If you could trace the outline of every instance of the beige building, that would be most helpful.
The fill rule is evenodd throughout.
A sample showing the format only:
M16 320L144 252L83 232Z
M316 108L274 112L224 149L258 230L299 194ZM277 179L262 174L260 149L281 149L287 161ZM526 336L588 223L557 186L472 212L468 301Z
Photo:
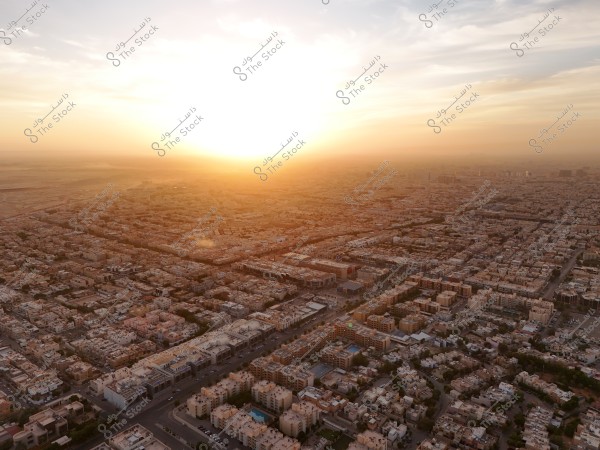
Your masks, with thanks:
M279 419L280 430L288 436L297 437L300 432L306 432L309 427L317 423L320 418L320 409L314 405L305 401L298 403L294 403L291 408L281 415Z
M188 414L194 417L202 417L211 413L214 408L225 403L229 397L239 394L244 391L250 390L255 380L254 376L250 372L241 371L228 374L228 378L222 380L215 385L208 387L202 387L200 393L192 396L186 401Z
M334 366L347 370L351 367L354 355L355 354L345 349L343 345L337 345L333 344L326 347L320 351L320 358L325 362Z
M252 390L252 396L255 401L263 405L269 409L280 413L290 408L293 401L293 395L291 391L267 380L261 380L253 385Z
M229 404L225 404L217 407L210 413L210 417L211 423L215 428L220 429L225 428L227 420L234 416L238 413L238 409L234 406Z
M60 406L55 409L50 408L42 411L29 417L29 421L24 425L24 429L14 435L13 439L16 446L21 444L27 448L30 448L42 445L67 434L68 430L68 419L77 417L84 414L84 407L82 403L76 401L69 404Z
M377 315L372 315L367 318L367 325L370 327L382 332L388 333L392 332L395 328L395 321L393 317L389 317Z
M426 319L422 315L418 314L411 314L400 320L399 325L399 329L404 332L408 334L414 333L423 328L426 323Z
M109 445L112 449L119 450L138 450L142 449L151 450L170 450L170 448L160 441L156 439L152 433L141 425L136 425L107 440Z
M347 450L387 450L387 440L384 436L379 433L372 431L368 430L364 432L357 435L356 441L350 444Z
M442 291L442 292L438 294L435 301L442 306L443 309L447 309L455 303L457 295L457 293L452 291Z
M296 440L289 437L285 436L279 431L273 428L269 428L257 439L256 443L255 450L300 450L301 444Z

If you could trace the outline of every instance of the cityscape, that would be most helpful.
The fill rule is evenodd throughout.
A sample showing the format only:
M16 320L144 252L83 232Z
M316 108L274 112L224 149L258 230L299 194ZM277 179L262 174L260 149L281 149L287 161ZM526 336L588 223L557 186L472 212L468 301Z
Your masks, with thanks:
M600 450L600 149L600 3L596 0L286 0L142 0L87 2L72 0L3 0L0 4L0 336L0 450Z
M206 194L203 181L142 182L130 187L115 182L82 191L78 199L54 191L58 203L33 212L9 214L2 219L1 395L2 441L18 448L171 449L393 449L597 448L600 401L600 311L599 170L587 168L550 170L538 173L493 168L456 170L455 174L395 171L391 162L385 161L342 185L334 178L321 184L289 183L296 196L271 192L267 203L252 191L240 192L215 178ZM10 195L16 212L24 204L19 197L51 199L45 189L39 195L28 190Z

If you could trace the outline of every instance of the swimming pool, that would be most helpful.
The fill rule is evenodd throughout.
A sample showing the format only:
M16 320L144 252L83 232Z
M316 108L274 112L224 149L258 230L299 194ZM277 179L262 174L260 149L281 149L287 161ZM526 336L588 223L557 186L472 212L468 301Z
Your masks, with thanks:
M256 408L252 408L249 412L249 414L256 422L263 423L267 423L269 420L270 418L271 417L262 411Z
M352 353L356 353L360 351L360 347L358 345L352 344L347 347L347 350Z

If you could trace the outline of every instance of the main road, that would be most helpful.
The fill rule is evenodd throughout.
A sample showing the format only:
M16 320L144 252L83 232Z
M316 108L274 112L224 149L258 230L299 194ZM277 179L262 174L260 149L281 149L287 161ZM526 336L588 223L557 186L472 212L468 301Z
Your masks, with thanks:
M174 450L184 448L184 444L162 429L163 425L172 430L186 441L195 444L202 440L200 434L182 425L171 417L175 400L183 403L193 394L199 391L201 387L212 385L224 376L232 372L240 369L242 365L259 357L265 352L271 352L296 334L302 333L314 326L321 321L327 321L346 312L339 310L331 310L322 315L317 315L299 327L286 330L282 332L276 332L270 336L261 344L249 349L245 349L231 357L221 364L204 368L194 377L189 377L172 386L172 390L168 389L156 394L152 400L141 412L131 419L126 418L126 413L121 415L120 418L129 421L116 432L121 431L136 424L140 424L151 431L158 439ZM71 447L77 450L87 450L101 443L105 440L103 436L97 436L87 442ZM105 401L102 408L107 409L107 405ZM95 398L94 404L101 404ZM116 408L111 408L116 412Z

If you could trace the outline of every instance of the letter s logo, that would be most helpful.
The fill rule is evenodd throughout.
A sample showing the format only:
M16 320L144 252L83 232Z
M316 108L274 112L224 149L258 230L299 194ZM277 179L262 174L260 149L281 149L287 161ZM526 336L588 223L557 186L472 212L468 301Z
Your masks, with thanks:
M541 153L543 151L543 147L539 145L535 145L537 144L537 141L534 139L530 139L529 144L529 146L533 147L537 153ZM536 149L539 148L540 150Z
M345 93L341 90L338 90L336 93L336 97L340 98L341 99L343 104L346 105L350 104L350 98L343 95Z
M427 15L425 14L420 14L419 16L419 20L423 22L427 28L432 28L433 24L433 22L432 21L427 19Z
M233 73L239 76L240 80L245 82L248 77L247 75L241 72L241 68L239 66L235 66L233 70ZM236 73L236 68L239 71L237 72Z
M38 137L32 134L32 130L29 128L28 128L24 130L24 132L25 136L29 137L31 143L35 143L38 141ZM31 134L27 134L28 131Z
M510 46L510 49L515 51L518 57L523 57L525 52L522 49L521 50L516 42L512 42ZM513 46L514 44L515 48L513 48Z
M262 172L259 166L256 166L254 169L254 173L260 176L261 181L265 181L268 179L268 175L266 173ZM258 173L257 171L258 168ZM264 176L265 178L262 177Z
M109 52L106 54L106 58L110 61L112 61L112 65L115 67L121 66L120 65L121 63L119 59L115 57L113 52ZM115 63L116 61L116 65Z
M430 127L434 128L434 133L438 134L442 131L440 126L437 126L435 121L434 119L430 119L427 121L427 125ZM433 125L431 123L432 121ZM437 128L438 130L435 129Z
M166 153L164 149L160 148L159 143L157 142L153 142L151 146L152 149L158 152L158 156L164 156ZM162 154L160 153L161 151L162 153ZM156 145L156 149L155 147Z
M9 37L7 37L5 31L1 30L0 31L1 35L0 39L2 39L3 40L5 45L11 45L12 41L13 40Z

